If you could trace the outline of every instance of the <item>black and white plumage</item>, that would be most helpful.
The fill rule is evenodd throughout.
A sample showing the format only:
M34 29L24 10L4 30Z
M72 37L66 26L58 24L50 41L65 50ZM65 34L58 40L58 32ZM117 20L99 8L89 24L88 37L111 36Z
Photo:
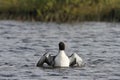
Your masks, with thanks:
M62 42L60 42L59 45L59 52L56 56L50 55L52 54L45 53L38 62L37 65L37 67L39 67L43 66L44 63L46 63L50 66L55 67L66 67L75 66L75 65L80 67L81 66L83 65L83 61L81 57L77 54L75 53L68 57L65 52L64 49L65 51L65 44Z

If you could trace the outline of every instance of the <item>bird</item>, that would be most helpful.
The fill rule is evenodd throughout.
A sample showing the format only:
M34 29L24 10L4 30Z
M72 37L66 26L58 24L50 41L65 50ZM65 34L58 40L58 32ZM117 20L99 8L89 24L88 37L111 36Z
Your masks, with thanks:
M38 61L36 66L39 67L43 67L44 65L45 62L48 66L55 67L71 67L76 66L80 67L83 66L83 61L81 57L76 53L74 53L70 56L67 56L65 52L65 46L64 42L59 42L58 46L59 44L59 51L57 55L54 55L50 54L47 52L41 57L39 61Z

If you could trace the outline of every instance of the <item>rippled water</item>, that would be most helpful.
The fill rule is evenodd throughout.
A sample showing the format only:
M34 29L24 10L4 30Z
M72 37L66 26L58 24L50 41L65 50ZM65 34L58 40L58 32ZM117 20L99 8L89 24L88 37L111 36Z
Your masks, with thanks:
M118 23L107 23L101 22L103 23L95 22L87 22L75 24L61 24L49 23L31 22L27 22L5 21L0 21L0 80L120 80L120 24ZM74 52L78 53L84 60L86 64L86 66L81 68L58 68L54 69L44 68L39 68L35 66L40 57L43 55L46 50L50 50L53 54L57 54L58 50L58 45L59 41L64 41L66 44L66 51L67 55L71 55Z

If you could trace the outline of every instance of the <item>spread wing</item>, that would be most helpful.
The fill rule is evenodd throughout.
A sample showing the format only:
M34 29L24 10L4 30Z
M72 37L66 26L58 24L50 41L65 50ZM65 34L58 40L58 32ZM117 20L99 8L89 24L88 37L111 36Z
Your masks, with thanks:
M76 66L74 65L81 66L83 65L83 60L82 59L78 54L75 53L73 54L69 57L70 61L70 66Z
M40 59L37 64L36 66L39 67L43 66L44 63L47 63L49 66L53 66L54 64L54 62L55 56L50 55L52 54L45 53Z

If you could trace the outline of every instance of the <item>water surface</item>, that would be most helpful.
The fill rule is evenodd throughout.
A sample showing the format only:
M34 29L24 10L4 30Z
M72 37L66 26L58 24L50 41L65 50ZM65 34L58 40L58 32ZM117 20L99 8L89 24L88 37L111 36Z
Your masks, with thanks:
M93 22L89 22L70 24L60 24L52 23L30 22L26 22L6 21L0 21L0 80L120 80L120 24L118 23ZM58 68L54 69L44 68L39 68L35 66L40 57L44 54L46 50L50 51L51 53L56 54L58 53L58 43L63 40L66 44L66 51L67 55L71 55L74 52L78 53L84 60L86 64L86 66L81 68Z

